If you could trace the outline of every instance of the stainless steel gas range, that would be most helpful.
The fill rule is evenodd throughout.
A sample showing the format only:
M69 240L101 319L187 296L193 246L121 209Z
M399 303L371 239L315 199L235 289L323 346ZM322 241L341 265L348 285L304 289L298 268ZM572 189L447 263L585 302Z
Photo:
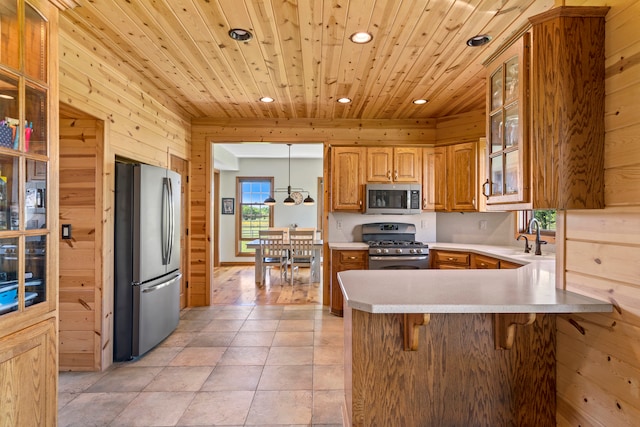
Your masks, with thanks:
M375 270L386 269L429 269L429 250L427 244L415 240L416 228L414 224L406 223L386 222L384 223L370 223L362 225L362 240L369 245L369 269Z

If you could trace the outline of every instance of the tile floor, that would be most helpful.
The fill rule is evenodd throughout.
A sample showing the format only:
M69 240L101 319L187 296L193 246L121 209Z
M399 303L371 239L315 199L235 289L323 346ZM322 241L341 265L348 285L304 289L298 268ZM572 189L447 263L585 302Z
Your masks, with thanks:
M327 308L319 305L258 306L218 306L193 308L182 311L178 329L157 347L139 359L131 362L117 364L103 373L60 373L59 390L59 426L322 426L342 426L341 406L343 397L343 319L329 314Z

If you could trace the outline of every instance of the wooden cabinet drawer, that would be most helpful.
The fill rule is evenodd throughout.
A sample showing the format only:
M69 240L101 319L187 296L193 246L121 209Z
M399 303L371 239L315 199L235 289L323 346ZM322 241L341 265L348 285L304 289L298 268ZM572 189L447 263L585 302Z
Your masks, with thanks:
M495 258L482 255L474 254L474 268L479 269L499 269L501 265L501 260Z
M338 252L339 256L339 260L340 264L364 264L365 260L368 256L368 251L352 250L345 250Z
M443 251L437 250L439 251L432 251L431 254L434 258L434 262L437 264L449 264L466 266L470 266L470 254L466 252L455 252Z
M521 267L524 265L508 261L502 260L500 262L500 268L503 269L516 269Z

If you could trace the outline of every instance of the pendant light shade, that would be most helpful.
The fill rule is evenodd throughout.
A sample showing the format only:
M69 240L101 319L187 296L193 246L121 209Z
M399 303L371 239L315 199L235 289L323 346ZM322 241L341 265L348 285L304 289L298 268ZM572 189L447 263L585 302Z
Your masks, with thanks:
M288 160L289 176L288 184L287 188L278 188L274 189L274 193L283 192L287 192L287 197L283 200L283 204L287 206L293 206L302 203L307 206L315 204L315 200L310 196L309 192L301 188L297 188L291 187L291 144L287 144L289 148ZM266 205L273 206L277 203L273 196L269 196L262 202ZM306 193L306 197L303 199L301 193ZM295 198L291 196L295 196Z

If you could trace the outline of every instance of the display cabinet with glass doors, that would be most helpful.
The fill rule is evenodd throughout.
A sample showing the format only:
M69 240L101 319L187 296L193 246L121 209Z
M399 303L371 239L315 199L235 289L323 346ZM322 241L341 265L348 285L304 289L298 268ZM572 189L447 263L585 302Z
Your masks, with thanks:
M47 203L49 148L48 143L48 112L49 98L47 20L30 4L15 0L3 2L0 8L0 25L2 29L0 48L0 319L17 312L24 312L49 301L47 257L50 237ZM19 25L22 19L25 25Z

